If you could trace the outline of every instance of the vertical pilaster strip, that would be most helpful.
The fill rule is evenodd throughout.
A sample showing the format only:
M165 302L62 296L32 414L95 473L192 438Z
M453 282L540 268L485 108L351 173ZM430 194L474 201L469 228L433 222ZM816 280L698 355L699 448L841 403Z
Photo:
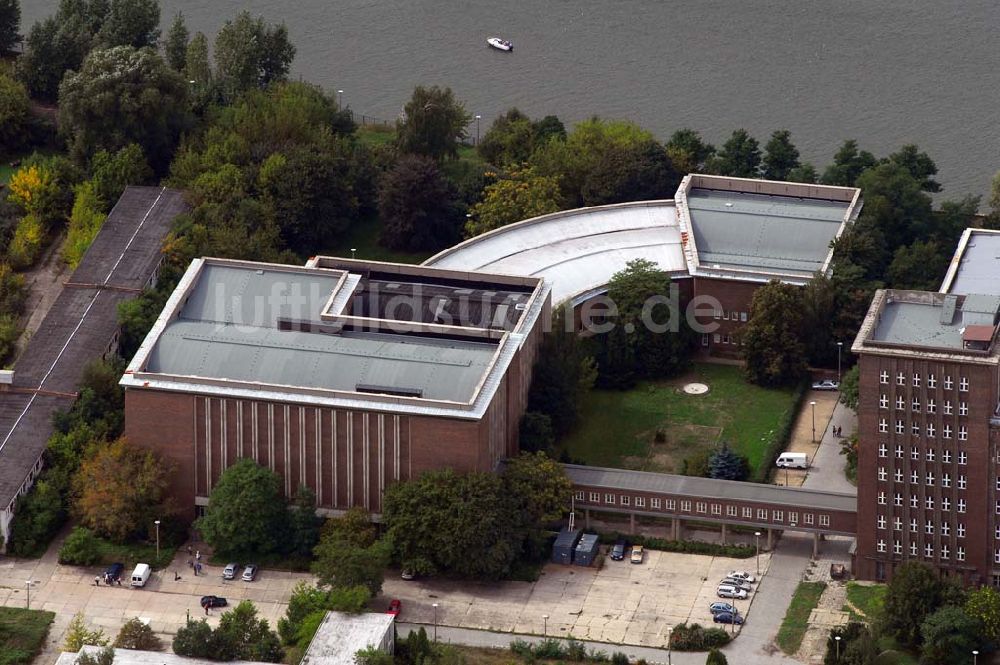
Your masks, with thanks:
M244 414L243 409L243 400L239 400L236 402L237 408L237 458L244 458L244 443L243 418Z
M337 411L333 409L332 414L331 430L332 456L332 471L333 499L331 504L335 509L338 504L338 440L337 417Z
M377 508L381 513L382 500L385 484L385 418L384 414L378 414L378 440L379 448L377 472L378 476L378 503Z
M220 401L220 435L221 467L220 471L224 471L228 467L227 448L228 444L227 431L227 400L223 397Z
M354 414L351 410L346 413L347 422L347 426L346 430L347 434L346 476L347 480L347 499L345 507L350 507L353 503L354 496L353 491L354 480L353 476L354 438Z
M255 400L252 404L252 442L253 458L259 465L259 435L258 412L258 404Z
M401 463L400 454L400 415L393 415L394 443L394 481L400 481L400 467Z
M318 406L315 410L315 478L316 487L317 506L321 505L323 492L322 481L323 451L322 440L322 421L323 413Z
M306 407L300 406L299 411L299 485L306 485L306 471L305 469L306 455L305 445L306 441Z
M270 470L275 472L275 443L274 404L269 402L267 406L268 416L268 441L269 459L268 459Z
M206 443L205 447L206 455L206 494L210 493L212 488L211 469L212 440L211 429L211 397L205 397L205 437Z
M290 464L291 453L290 448L290 405L285 404L283 408L284 417L283 420L283 435L284 467L283 472L286 497L290 497L291 493L290 482L291 482L290 473L291 473Z

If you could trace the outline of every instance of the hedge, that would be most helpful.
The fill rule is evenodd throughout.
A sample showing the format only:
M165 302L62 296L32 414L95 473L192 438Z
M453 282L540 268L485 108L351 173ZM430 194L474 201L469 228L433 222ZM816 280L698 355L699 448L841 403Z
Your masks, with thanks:
M807 393L810 388L810 384L807 379L801 383L796 390L793 406L783 414L782 418L772 437L771 441L766 445L764 455L760 465L754 471L749 480L758 483L768 483L778 455L785 450L792 433L795 423Z
M718 648L727 644L731 639L730 635L725 630L718 628L704 628L698 623L690 625L684 623L676 625L670 634L670 648L680 651L701 651Z
M629 535L613 532L613 533L599 533L600 542L607 544L612 544L621 538L633 544L640 545L652 550L683 553L699 554L744 559L753 557L756 553L755 548L742 545L724 545L694 541L676 541L638 535Z

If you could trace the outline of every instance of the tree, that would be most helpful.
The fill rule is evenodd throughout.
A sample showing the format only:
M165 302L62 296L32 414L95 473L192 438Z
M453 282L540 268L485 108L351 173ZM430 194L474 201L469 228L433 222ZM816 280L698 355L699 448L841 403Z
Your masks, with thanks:
M68 625L64 643L62 647L64 651L77 652L85 645L98 646L102 647L107 645L109 641L102 630L99 628L92 631L87 628L86 622L83 612L77 612L73 617Z
M597 378L596 364L594 359L575 330L567 330L567 320L572 323L572 312L566 307L562 307L554 314L552 329L544 334L534 366L528 401L528 410L548 415L554 435L560 436L572 430L578 421L583 398L593 386Z
M17 77L24 83L31 96L46 102L53 102L57 99L59 86L65 72L78 69L91 46L92 33L86 16L63 11L73 3L62 3L56 15L35 23L30 30L25 40L24 52L17 62Z
M309 632L305 624L310 623L310 618L317 618L321 621L327 611L336 611L357 614L363 612L371 596L366 586L360 586L325 590L299 582L292 590L285 616L278 620L278 633L285 644L307 643L312 637L315 627Z
M285 80L296 51L289 39L286 25L267 25L261 15L254 19L248 11L242 11L232 20L228 20L218 32L215 42L215 58L217 74L228 95L232 96L256 88L265 88L272 83Z
M746 458L732 450L727 443L723 442L721 446L710 455L709 462L709 474L711 478L727 480L742 481L746 479L749 473L749 466Z
M365 586L373 597L380 593L384 579L384 570L388 564L391 554L391 547L386 541L378 541L364 548L355 546L348 541L340 539L335 533L326 535L313 551L315 558L310 570L317 576L320 585L329 587L344 588Z
M519 427L519 448L524 451L532 452L539 451L548 453L552 452L555 444L555 436L551 418L548 414L534 411L527 411L522 417Z
M81 464L73 483L75 495L74 509L81 519L82 523L99 534L121 544L134 536L147 534L156 518L173 513L172 503L168 501L168 487L173 470L154 452L128 443L123 437L106 446L99 448Z
M91 162L90 171L95 195L99 197L105 211L109 210L120 197L128 185L144 185L152 180L153 175L140 146L135 143L131 143L114 153L102 149L95 154Z
M68 227L67 237L62 249L62 256L65 263L72 268L76 267L98 233L106 217L103 211L104 205L100 198L95 194L93 183L88 181L74 188L76 196Z
M123 625L114 641L113 646L119 648L150 651L163 651L163 646L162 642L149 625L137 617L130 619Z
M923 642L921 662L930 665L948 665L965 661L973 649L983 649L981 634L982 628L980 622L966 614L961 607L945 606L928 615L921 625L921 637Z
M859 392L859 374L860 370L859 366L855 365L844 373L840 385L840 394L839 401L849 408L855 411L857 410Z
M988 586L983 586L969 592L964 607L965 613L979 624L983 640L988 643L995 644L1000 640L1000 593L995 588Z
M751 382L763 386L780 386L794 383L804 378L807 367L804 346L800 338L802 327L802 299L799 287L773 280L755 291L752 299L750 320L739 334L744 353L746 378Z
M715 147L703 141L699 133L691 129L682 129L674 132L666 143L665 148L675 170L682 176L695 172L701 172L706 170L706 164L715 153Z
M949 264L949 255L936 241L915 241L912 245L900 247L896 250L887 271L887 276L890 287L898 289L909 289L925 291L935 291L940 284Z
M851 622L846 625L832 629L829 634L826 646L826 653L823 661L824 665L873 665L874 661L880 650L868 627L860 622Z
M761 163L761 154L758 141L754 138L744 129L737 129L725 143L711 162L710 167L712 171L720 175L727 176L749 178L759 177L759 171Z
M542 452L524 453L507 460L502 473L502 478L506 491L515 503L516 518L518 522L528 528L535 528L539 525L561 519L567 511L571 495L572 486L562 466Z
M156 46L159 38L160 9L158 0L110 0L107 12L97 36L98 43L105 48L119 46L130 46L137 49Z
M528 117L517 109L513 108L497 118L482 138L476 150L488 163L503 167L520 165L529 159L534 149L536 135L534 126Z
M728 661L725 655L717 649L712 648L709 652L706 661L706 665L728 665Z
M548 115L533 123L533 127L535 138L535 146L548 142L550 140L565 140L567 135L565 127L561 120L556 115Z
M64 542L58 553L58 562L64 565L93 566L101 560L101 552L99 542L91 530L79 526L74 528Z
M315 492L306 485L300 485L289 513L289 521L290 541L292 545L292 554L308 559L319 539L320 527L323 520L316 515L316 499Z
M812 164L806 163L792 169L787 176L787 180L792 182L809 183L816 183L819 179L819 175L815 167Z
M774 132L765 147L765 153L763 159L763 177L772 180L787 180L792 171L800 167L799 152L791 141L791 133L787 130L779 130Z
M201 32L196 32L187 45L185 57L184 79L188 81L192 106L197 109L203 109L212 97L215 88L214 79L209 57L207 37Z
M204 538L217 552L265 555L279 550L286 533L287 511L281 490L281 478L271 470L260 466L251 459L243 458L224 472L212 491L206 514L195 522L195 528L201 532Z
M458 144L467 137L467 127L472 118L462 103L456 100L451 89L434 86L427 88L418 85L403 111L403 119L397 123L397 135L396 144L401 153L423 155L439 161L445 158L457 158Z
M240 660L270 662L280 662L284 655L278 636L270 627L266 619L259 618L256 607L250 601L244 600L231 610L223 614L217 627L213 632L212 640L215 652L212 657L216 660Z
M875 166L877 161L873 154L867 151L859 151L857 141L852 139L846 141L834 155L834 163L825 170L820 181L824 184L829 185L854 187L858 177L866 170Z
M20 0L0 0L0 53L10 50L18 38L19 32L21 15Z
M485 188L482 201L473 206L471 216L465 226L466 237L472 237L516 222L562 210L562 200L558 180L552 177L536 175L531 167L520 170L513 171Z
M190 34L186 26L182 12L178 12L175 16L167 35L164 45L164 49L167 62L171 68L178 72L185 72L187 61L187 54Z
M930 567L919 562L907 561L896 568L885 597L882 621L882 628L888 634L893 636L904 645L913 647L920 644L922 637L922 627L924 620L941 605L942 585L934 571Z
M322 529L322 535L324 539L331 537L357 548L366 548L374 544L378 536L378 531L371 519L371 515L365 509L355 505L338 516L327 520Z
M886 161L902 166L917 180L924 191L933 193L941 191L941 185L932 178L938 171L936 164L925 152L918 152L918 147L913 144L908 144L889 156Z
M393 656L374 646L370 646L356 652L354 658L355 665L393 665L394 661Z
M83 653L74 661L74 665L113 665L115 654L114 648L110 647L105 647L93 655L90 653Z
M0 154L10 154L16 151L24 144L30 118L30 101L25 86L20 82L0 72ZM0 13L2 13L2 4L7 0L0 0ZM4 50L0 46L0 53Z
M116 151L132 143L137 143L157 170L165 169L181 131L187 125L186 84L177 73L167 67L160 56L153 50L120 46L108 49L96 49L89 54L80 71L68 73L60 86L59 99L60 128L68 137L72 153L79 159L86 160L100 150Z
M186 624L177 630L171 646L173 652L179 656L208 659L213 656L212 634L213 630L204 619L196 621L188 618Z
M583 182L582 194L584 204L590 206L632 201L664 199L672 197L680 181L663 146L651 140L629 146L613 146L604 152Z
M453 245L460 237L462 224L464 220L464 208L460 202L457 190L443 175L434 160L429 157L417 155L407 155L400 158L392 169L383 176L379 197L379 213L383 223L380 244L393 249L403 249L411 251L432 251Z

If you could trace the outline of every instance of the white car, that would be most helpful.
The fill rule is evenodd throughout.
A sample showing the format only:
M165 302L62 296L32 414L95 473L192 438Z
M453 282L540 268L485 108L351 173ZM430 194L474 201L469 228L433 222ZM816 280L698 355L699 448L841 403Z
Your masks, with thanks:
M743 589L739 589L732 585L721 584L717 589L717 596L721 598L740 599L746 599L748 596L747 592Z
M839 382L831 380L825 380L821 381L812 383L812 390L827 391L835 391L839 390Z
M757 581L756 577L752 574L747 571L743 570L732 570L727 573L726 577L740 578L750 583L756 583Z
M727 577L720 581L720 586L723 585L732 586L738 589L740 589L748 593L752 591L752 585L748 582L740 578Z

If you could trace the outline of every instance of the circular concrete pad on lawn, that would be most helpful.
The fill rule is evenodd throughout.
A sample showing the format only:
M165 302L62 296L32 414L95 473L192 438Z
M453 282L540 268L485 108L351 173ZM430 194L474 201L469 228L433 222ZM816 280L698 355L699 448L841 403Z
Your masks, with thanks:
M683 388L684 393L692 395L701 395L705 394L709 391L709 387L703 383L694 382L686 384Z

